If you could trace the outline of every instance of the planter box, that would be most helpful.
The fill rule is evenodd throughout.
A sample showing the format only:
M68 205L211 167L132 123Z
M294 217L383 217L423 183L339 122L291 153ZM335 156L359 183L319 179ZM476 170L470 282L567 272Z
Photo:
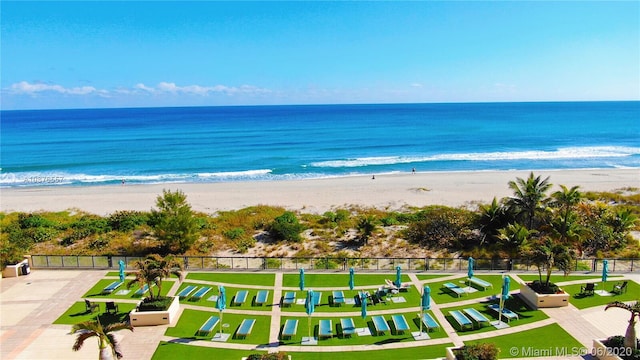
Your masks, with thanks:
M21 262L16 264L10 265L6 265L2 273L2 277L8 278L9 277L16 277L24 275L27 275L23 273L23 268L25 265L30 273L29 261L26 259Z
M135 327L138 326L149 326L171 324L175 323L177 319L180 306L178 297L174 297L169 309L165 311L147 311L141 312L134 310L129 314L131 325Z
M563 291L562 293L554 294L539 294L537 293L527 285L523 284L521 287L520 292L521 297L534 309L556 307L561 307L568 306L569 302L569 294Z
M460 348L454 347L447 347L446 350L446 360L456 360L456 357L453 351L458 349Z
M596 358L602 360L622 360L621 357L608 351L606 346L602 343L607 339L593 339L593 348L592 355Z

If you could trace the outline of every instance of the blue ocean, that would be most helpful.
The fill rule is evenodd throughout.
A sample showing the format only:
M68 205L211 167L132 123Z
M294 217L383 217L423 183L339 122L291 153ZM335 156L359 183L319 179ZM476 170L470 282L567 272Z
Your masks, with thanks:
M0 119L1 136L0 187L55 186L82 186L129 183L215 182L301 179L404 172L509 170L612 168L640 168L640 102L474 103L271 106L154 108L2 111Z

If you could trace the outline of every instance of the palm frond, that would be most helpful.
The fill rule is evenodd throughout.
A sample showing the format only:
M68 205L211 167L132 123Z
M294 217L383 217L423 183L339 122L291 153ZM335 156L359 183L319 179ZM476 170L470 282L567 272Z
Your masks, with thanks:
M76 338L76 340L72 348L73 351L77 351L81 349L84 343L84 341L92 337L97 336L98 336L98 333L84 330L84 332L80 333Z

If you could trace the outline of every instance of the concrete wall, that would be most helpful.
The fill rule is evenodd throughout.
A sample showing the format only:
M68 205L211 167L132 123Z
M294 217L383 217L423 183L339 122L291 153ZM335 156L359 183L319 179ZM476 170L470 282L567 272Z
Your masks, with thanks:
M149 326L169 324L174 324L177 320L178 314L180 307L178 297L174 297L174 299L167 311L151 311L139 312L134 310L130 312L130 321L132 326Z
M565 292L558 294L539 294L537 293L525 284L521 284L520 292L521 296L528 304L535 309L542 308L559 307L568 306L569 302L569 294Z

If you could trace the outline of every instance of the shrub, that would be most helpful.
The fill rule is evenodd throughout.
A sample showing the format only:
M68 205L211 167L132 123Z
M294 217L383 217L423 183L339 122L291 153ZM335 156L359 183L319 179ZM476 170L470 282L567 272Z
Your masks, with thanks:
M247 360L284 360L289 358L285 352L279 352L277 353L255 354L250 354L247 358Z
M550 283L549 282L548 287L545 282L541 282L538 280L536 280L531 283L528 284L529 287L537 293L542 294L554 294L558 292L559 291L559 287L555 284L554 283Z
M224 236L231 240L235 240L244 236L245 232L244 228L238 227L224 231L223 234Z
M467 345L462 348L455 351L456 357L457 360L493 360L497 359L499 351L495 344L491 343L481 343L479 344Z
M37 214L30 214L20 213L18 216L18 220L19 224L22 229L36 228L45 227L55 227L55 223Z
M138 307L138 311L164 311L168 309L174 299L170 297L156 297L152 299L150 298L146 298L142 301Z
M166 248L169 252L182 253L189 249L198 238L201 224L199 220L195 217L190 205L186 202L186 195L180 191L172 192L167 190L163 190L163 194L156 199L156 204L159 210L152 210L150 218L150 223L152 223L157 237L164 242Z
M108 219L108 223L114 230L124 232L131 231L142 225L146 224L148 220L148 215L145 213L137 211L118 211L111 214Z
M460 247L461 242L473 236L472 233L473 213L467 210L453 208L441 206L434 206L421 211L416 215L419 220L410 224L406 232L407 239L412 242L431 248L439 248L456 249Z
M100 234L105 233L111 230L108 219L93 215L84 215L71 224L71 228L78 232L82 234L87 234L82 237L85 237L94 234Z
M58 235L58 230L54 229L56 228L43 227L30 228L32 229L27 230L27 235L36 243L44 242L52 240Z
M286 211L281 215L275 218L273 222L269 225L269 232L274 239L279 240L298 242L302 241L300 234L304 229L304 226L299 223L298 219L294 213L289 211Z

